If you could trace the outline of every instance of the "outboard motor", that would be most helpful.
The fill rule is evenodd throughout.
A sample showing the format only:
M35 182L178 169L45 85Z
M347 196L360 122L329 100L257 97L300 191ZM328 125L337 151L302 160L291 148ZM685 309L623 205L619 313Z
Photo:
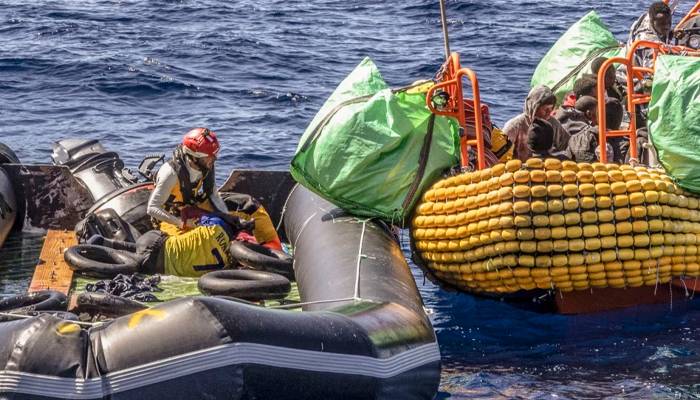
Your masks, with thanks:
M676 44L691 48L696 50L700 49L700 15L691 18L673 31L676 39Z
M147 203L154 185L149 176L141 172L149 180L140 183L138 178L127 169L117 153L107 150L96 140L74 139L65 139L54 144L52 157L54 164L68 167L73 175L87 190L92 196L94 204L88 211L86 217L75 227L80 242L84 241L94 234L99 234L108 238L126 241L134 241L140 234L152 229L151 219L146 213Z

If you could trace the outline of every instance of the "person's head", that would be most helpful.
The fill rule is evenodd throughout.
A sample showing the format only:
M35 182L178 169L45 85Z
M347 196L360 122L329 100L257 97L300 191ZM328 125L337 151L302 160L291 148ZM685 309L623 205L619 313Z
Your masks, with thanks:
M597 97L597 80L592 74L586 74L574 82L573 91L578 99L585 96Z
M529 129L527 136L527 145L532 152L536 154L548 153L552 146L553 142L553 129L550 123L542 119L535 119Z
M551 115L554 109L556 102L556 97L552 96L553 97L545 99L542 103L541 102L535 111L535 118L544 119L544 120L548 119Z
M620 101L616 99L608 99L605 104L606 114L606 126L608 130L619 130L623 117L623 107Z
M215 133L207 128L194 128L185 134L182 141L182 147L185 154L188 155L195 167L203 171L210 170L213 168L220 146Z
M539 86L532 88L525 102L525 106L524 110L526 115L529 119L531 121L537 118L545 119L549 118L556 104L556 98L552 91L546 86Z
M659 1L652 4L649 8L648 14L651 27L658 35L665 36L669 34L672 28L672 13L670 7L662 1Z
M583 113L591 124L594 125L597 123L597 102L596 98L589 96L583 96L578 99L575 104L575 109Z
M615 69L611 66L606 70L605 77L605 88L607 89L613 86L615 82L616 77L615 76ZM604 62L608 59L604 57L598 57L592 61L591 66L592 71L597 80L598 73Z

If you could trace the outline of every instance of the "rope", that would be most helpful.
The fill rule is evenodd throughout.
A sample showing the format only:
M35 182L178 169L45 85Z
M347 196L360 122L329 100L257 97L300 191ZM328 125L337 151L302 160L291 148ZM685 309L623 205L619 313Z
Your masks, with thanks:
M366 229L366 220L362 220L362 231L358 251L356 270L355 289L353 297L356 300L361 300L359 290L360 292L360 267L362 256L363 258L362 251L365 231Z
M26 319L36 317L31 315L19 314L7 312L0 312L0 317L5 317L17 319ZM90 322L76 321L70 320L65 320L65 321L81 326L87 327L91 327L101 325L105 322L96 322L94 323Z
M621 47L619 46L610 46L595 50L579 64L551 88L554 93L570 80L574 77L590 63L594 59L606 52Z
M293 193L299 185L299 183L296 183L291 190L284 203L280 214L280 218L278 223L275 229L278 232L283 222L283 219L287 209L288 202L291 197Z
M353 301L357 299L350 297L344 298L324 300L320 300L316 301L288 304L273 306L265 307L271 309L288 309L299 308L303 306L310 305L318 304L331 303L343 301Z

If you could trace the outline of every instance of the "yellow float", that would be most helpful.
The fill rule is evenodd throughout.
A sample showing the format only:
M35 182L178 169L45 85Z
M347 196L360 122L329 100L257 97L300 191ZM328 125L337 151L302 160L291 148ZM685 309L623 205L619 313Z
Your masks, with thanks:
M411 233L415 248L429 270L440 280L462 290L480 293L504 293L536 289L558 289L564 292L594 288L614 288L646 286L669 282L675 276L699 277L698 248L700 241L700 199L679 188L664 171L639 166L533 159L524 162L513 160L477 171L467 172L438 181L424 194L413 216Z

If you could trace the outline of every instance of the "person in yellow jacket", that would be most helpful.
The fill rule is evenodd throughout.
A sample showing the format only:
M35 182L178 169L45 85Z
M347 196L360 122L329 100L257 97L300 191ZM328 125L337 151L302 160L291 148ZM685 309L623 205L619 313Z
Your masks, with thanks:
M194 128L185 134L181 144L174 151L173 158L162 166L156 176L154 189L148 201L147 212L157 223L160 230L170 235L179 235L195 227L195 219L204 212L212 212L231 213L244 219L256 221L254 235L259 244L280 250L281 243L269 215L261 205L243 210L228 207L215 188L215 174L214 165L220 146L216 134L207 128ZM194 218L188 218L187 209L199 210L193 214Z
M214 213L201 216L197 222L196 227L178 235L169 235L159 230L152 230L139 237L135 243L131 243L107 239L101 236L95 235L88 240L89 244L100 245L132 252L138 261L138 272L152 274L162 274L189 277L198 277L212 271L229 268L234 264L229 252L230 243L240 231L252 231L254 223L226 214Z

